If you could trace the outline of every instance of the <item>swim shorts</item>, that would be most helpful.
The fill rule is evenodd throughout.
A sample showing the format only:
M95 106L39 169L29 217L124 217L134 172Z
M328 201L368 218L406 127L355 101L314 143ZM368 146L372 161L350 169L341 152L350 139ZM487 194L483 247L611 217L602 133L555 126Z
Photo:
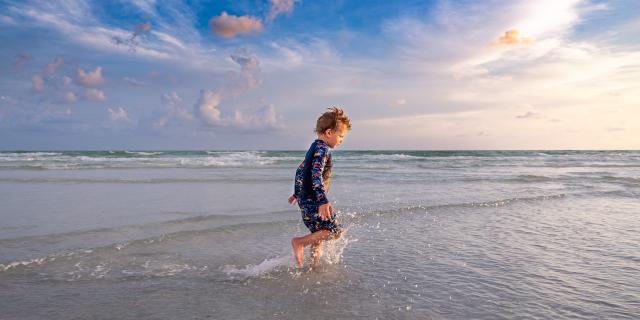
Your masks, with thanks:
M337 235L339 235L342 231L342 226L337 222L335 212L329 220L322 220L319 215L319 205L315 204L305 204L300 206L303 222L312 234L321 230L328 230Z

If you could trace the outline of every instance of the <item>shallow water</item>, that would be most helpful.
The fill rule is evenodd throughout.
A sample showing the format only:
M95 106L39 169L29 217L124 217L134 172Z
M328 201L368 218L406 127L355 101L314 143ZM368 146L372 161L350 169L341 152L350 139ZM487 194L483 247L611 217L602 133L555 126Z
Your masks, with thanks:
M289 243L290 237L306 233L297 209L286 204L296 166L304 152L0 152L0 319L138 318L291 319L309 318L450 319L550 318L557 319L634 319L640 311L640 200L640 151L488 151L470 152L388 151L336 151L332 189L329 196L348 230L344 239L326 244L324 262L316 268L294 268Z

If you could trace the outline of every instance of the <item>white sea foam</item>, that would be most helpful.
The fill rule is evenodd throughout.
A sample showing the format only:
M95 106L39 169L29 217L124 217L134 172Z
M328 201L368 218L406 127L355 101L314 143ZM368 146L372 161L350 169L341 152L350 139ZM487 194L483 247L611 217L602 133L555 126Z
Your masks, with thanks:
M423 157L415 156L403 154L368 154L352 156L346 156L342 157L343 159L354 160L369 160L390 161L413 160L425 158Z
M37 153L24 154L20 153L0 153L0 167L34 168L38 169L61 170L113 168L206 168L226 167L257 167L274 164L279 161L298 160L298 157L271 157L265 156L265 152L251 151L227 152L207 152L207 154L174 154L162 152L149 152L123 151L127 155L119 156L104 156L88 154Z
M243 267L238 267L234 265L225 265L221 270L229 276L252 277L257 277L265 275L275 270L280 267L294 267L292 255L288 255L269 259L267 259L256 265L251 264Z
M35 258L30 260L10 262L6 264L0 264L0 271L6 271L14 268L21 267L26 267L36 265L41 265L47 262L56 260L55 259L55 257L42 257L38 258Z
M163 152L151 152L133 151L125 151L123 152L127 154L138 155L145 155L143 156L158 155L163 154Z

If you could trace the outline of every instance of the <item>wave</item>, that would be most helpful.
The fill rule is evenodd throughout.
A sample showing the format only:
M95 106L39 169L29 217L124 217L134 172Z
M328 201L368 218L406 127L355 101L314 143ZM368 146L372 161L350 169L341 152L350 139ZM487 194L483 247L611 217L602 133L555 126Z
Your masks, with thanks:
M127 168L208 168L231 167L260 167L301 161L304 156L304 151L63 151L59 152L0 152L0 169L76 170L81 169ZM538 151L348 151L336 150L334 155L346 164L357 165L381 164L385 166L416 162L425 169L489 166L563 167L639 167L640 154L636 152Z
M56 257L57 256L47 256L45 257L35 258L30 260L18 261L10 262L6 264L0 264L0 271L6 271L13 268L22 267L27 267L35 265L41 265L47 262L51 261L55 261Z
M291 181L291 178L277 177L253 177L247 178L237 177L233 178L219 177L214 177L210 178L142 178L134 179L124 178L82 178L0 178L0 182L17 183L58 183L81 184L95 184L99 183L110 184L160 184L183 183L244 183L267 182L282 182Z
M0 168L11 169L29 169L62 170L121 168L209 168L232 167L259 167L285 161L291 161L297 157L272 157L263 155L259 152L229 152L209 154L205 153L176 153L172 154L161 152L137 152L125 151L116 153L59 153L41 157L7 154L0 155Z
M133 224L114 227L95 228L43 235L38 235L22 236L11 238L0 239L0 246L13 247L21 243L31 242L53 244L61 242L70 238L79 237L87 237L96 238L102 234L107 234L122 235L128 232L135 234L139 234L144 231L153 230L160 230L164 227L176 226L188 224L194 224L198 225L202 223L211 221L216 222L230 222L248 220L256 220L263 218L266 220L273 220L273 216L285 214L288 215L291 211L288 210L284 211L274 211L258 214L230 215L221 214L199 215L176 219L155 222L144 224ZM232 223L203 230L213 230L218 228L232 227L239 224ZM193 214L193 212L177 212L179 215L189 214ZM174 212L160 212L160 214L177 214ZM171 232L171 230L164 229L165 232ZM282 221L297 221L291 219ZM127 244L119 243L122 246ZM203 229L191 230L198 231ZM279 221L270 221L273 222L281 222ZM163 238L167 234L163 234Z
M236 215L205 215L140 225L133 225L111 228L102 228L49 235L20 237L0 240L0 246L12 247L26 243L45 243L50 246L69 239L73 243L84 243L75 237L90 238L92 239L107 235L106 239L122 239L123 235L128 232L132 235L142 234L146 230L157 230L159 234L136 239L87 248L74 252L57 253L47 256L30 259L21 259L0 264L0 271L43 264L53 261L60 255L74 255L80 253L104 250L118 251L131 246L145 246L150 244L178 239L184 237L190 237L218 232L228 232L245 231L252 228L261 229L267 226L293 225L300 222L298 216L291 214L291 210L272 212L283 215L276 219L271 215L260 214L240 216ZM427 211L446 208L482 207L501 207L520 202L528 202L543 201L566 198L567 194L552 194L539 196L508 198L482 202L470 202L386 208L379 210L357 211L343 214L343 221L348 224L365 217L386 214L394 214L406 212ZM207 225L205 222L214 220L229 222L221 225ZM249 273L259 270L265 266L252 269L241 268L242 272ZM188 228L171 228L171 226L184 226ZM339 261L339 254L333 257L335 261ZM255 220L259 218L265 218L260 221ZM336 252L342 253L338 248Z
M636 186L640 183L640 177L636 178L637 177L629 177L609 176L604 176L600 178L606 182L618 182L627 183Z
M148 156L159 155L164 154L164 152L152 152L134 151L124 151L124 153L134 155Z
M466 178L464 177L460 180L467 182L481 182L485 181L506 182L517 182L515 183L523 182L527 183L528 182L542 182L553 181L562 178L567 178L565 177L557 177L557 178L546 176L539 175L523 174L524 175L510 176L501 176L479 177L472 177Z
M544 195L528 197L518 197L501 199L483 202L465 202L445 204L425 205L417 205L369 211L356 214L350 214L351 218L357 218L358 216L375 215L394 213L421 211L427 211L439 209L460 208L468 208L501 207L521 202L534 202L561 199L567 197L567 194L562 193L558 194Z

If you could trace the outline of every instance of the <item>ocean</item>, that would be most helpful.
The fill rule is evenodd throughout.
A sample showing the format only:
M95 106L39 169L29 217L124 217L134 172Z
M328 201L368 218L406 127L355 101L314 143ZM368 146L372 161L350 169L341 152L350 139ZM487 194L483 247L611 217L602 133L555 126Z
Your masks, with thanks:
M292 193L294 171L304 156L304 151L129 151L0 152L0 319L515 319L637 319L640 315L640 151L334 151L334 179L328 196L348 233L340 240L328 242L320 266L295 268L289 240L307 233L297 208L286 203Z

